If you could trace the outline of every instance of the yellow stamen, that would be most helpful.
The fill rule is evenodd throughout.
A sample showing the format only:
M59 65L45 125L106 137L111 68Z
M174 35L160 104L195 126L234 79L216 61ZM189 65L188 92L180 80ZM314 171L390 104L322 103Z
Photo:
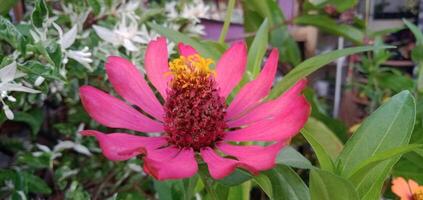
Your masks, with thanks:
M173 76L172 86L176 84L183 88L190 86L195 86L201 78L208 78L212 74L216 73L208 67L213 63L213 60L206 58L204 58L197 54L195 54L187 57L181 55L179 58L173 59L169 64L170 72Z
M418 190L414 192L413 196L413 200L423 200L423 187L422 187L418 189L416 189Z

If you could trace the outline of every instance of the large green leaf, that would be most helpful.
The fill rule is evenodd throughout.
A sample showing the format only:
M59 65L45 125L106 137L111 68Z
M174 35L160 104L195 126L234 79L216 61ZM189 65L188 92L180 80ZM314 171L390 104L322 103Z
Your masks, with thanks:
M341 152L343 148L343 144L335 134L326 126L321 122L311 117L310 117L304 127L308 132L312 134L315 139L329 154L332 160L335 160Z
M407 145L395 148L381 152L371 157L364 161L347 175L349 178L349 180L357 185L360 183L358 182L365 180L365 176L375 167L380 163L384 161L404 154L415 150L419 148L423 147L423 145L415 144L411 144L413 145Z
M253 78L259 74L261 67L260 67L264 56L266 52L268 44L268 40L269 24L267 19L265 19L258 30L254 39L250 47L249 46L247 65L247 75L251 75L247 78L250 80L255 79Z
M291 146L287 146L282 149L278 155L276 162L280 164L283 164L291 167L305 169L309 169L313 168L313 166L310 161L306 158L299 152L292 147Z
M301 131L302 135L305 137L308 142L312 147L316 155L319 162L321 168L325 170L331 171L335 171L334 163L333 162L329 154L329 153L322 144L320 144L313 134L310 132L305 128L304 127Z
M309 192L308 188L299 176L290 168L284 165L277 165L276 167L270 170L262 172L259 176L254 177L254 180L272 200L306 200L310 200Z
M403 19L405 20L403 20L407 27L411 30L414 35L416 39L416 45L423 45L423 34L419 28L415 25L407 20Z
M415 121L415 104L413 96L407 91L403 91L393 97L368 117L362 124L345 146L338 159L338 170L341 175L347 176L354 170L364 161L381 152L408 144L410 139ZM371 199L378 198L379 194L374 193L379 192L386 177L387 177L393 166L398 161L398 157L381 162L368 173L368 175L354 185L362 198L366 197Z
M349 181L341 177L329 172L321 170L316 169L311 171L310 178L310 192L312 200L338 200L336 199L343 200L359 200L358 195L353 186Z
M205 57L211 58L215 60L216 61L219 59L221 52L212 46L208 45L206 45L184 34L174 30L158 25L154 23L149 23L149 26L160 34L167 37L167 39L168 39L176 43L182 42L183 43L188 44L195 48L199 53Z
M338 23L333 19L327 16L323 15L305 15L294 18L294 23L300 25L309 25L314 26L318 28L323 31L327 32L334 35L341 36L355 43L356 44L362 44L364 40L364 32L352 26L344 24L340 24Z
M314 90L309 87L307 87L307 88L303 90L303 93L309 103L311 107L311 116L321 122L329 128L343 143L347 141L348 137L347 128L345 124L345 123L338 119L332 118L326 110L327 109L323 106L325 105L320 102L320 100L316 95Z
M268 98L274 98L278 96L292 86L299 80L305 77L327 64L341 57L361 52L369 51L377 49L392 48L388 46L377 47L371 46L363 46L361 47L357 47L347 48L339 50L334 51L313 57L306 60L301 63L287 74L284 78L275 85L270 94Z
M236 169L233 173L229 175L224 178L217 181L219 183L226 186L235 186L243 183L249 180L253 177L250 173L244 170L240 169Z

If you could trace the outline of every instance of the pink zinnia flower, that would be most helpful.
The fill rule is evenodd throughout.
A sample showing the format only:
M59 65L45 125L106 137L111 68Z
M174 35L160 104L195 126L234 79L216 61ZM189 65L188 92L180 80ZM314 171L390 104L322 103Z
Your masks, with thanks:
M270 91L277 68L278 58L278 49L273 49L261 72L256 79L246 84L234 98L230 105L226 106L226 98L242 78L246 67L247 51L245 42L236 42L224 53L216 64L215 72L209 68L213 61L202 57L192 47L182 44L178 45L181 56L169 62L165 37L149 42L145 57L145 68L148 79L164 100L162 105L144 78L132 63L120 57L112 56L107 59L106 70L109 79L117 93L136 108L115 97L90 86L80 87L80 94L83 105L90 116L102 125L113 128L128 129L146 133L151 132L163 134L157 137L147 137L121 133L106 134L95 130L83 130L82 134L96 137L105 156L111 160L126 160L138 155L144 155L144 171L159 180L187 178L193 176L198 170L197 158L201 156L213 178L220 179L230 174L238 167L245 169L256 175L261 170L271 169L275 164L276 157L281 148L304 126L310 113L310 107L305 98L301 93L306 84L305 80L300 81L277 99L268 101L263 100ZM246 146L237 145L238 142L259 141L269 142L267 146L250 145Z

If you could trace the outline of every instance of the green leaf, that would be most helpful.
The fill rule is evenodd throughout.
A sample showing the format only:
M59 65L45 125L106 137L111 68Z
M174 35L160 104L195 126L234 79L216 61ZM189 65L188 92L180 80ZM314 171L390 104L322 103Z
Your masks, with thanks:
M32 133L34 135L38 134L39 131L43 122L43 114L41 110L40 109L36 109L27 113L23 112L16 112L13 121L23 122L27 124L31 127Z
M46 49L51 60L55 63L55 67L58 68L61 66L62 58L62 53L61 48L58 43L53 43L46 48Z
M301 131L302 134L311 146L313 149L316 155L319 162L321 168L328 171L335 171L334 163L333 162L329 154L325 148L322 144L320 144L313 134L310 132L305 128L304 127Z
M333 200L337 199L348 200L359 200L358 195L353 186L349 181L332 173L325 171L316 169L311 171L310 178L310 192L312 200Z
M258 176L254 177L254 180L272 200L287 200L285 199L294 200L309 200L310 198L308 189L306 185L298 175L290 168L284 165L277 165L276 167L270 170L262 172Z
M402 156L400 161L396 164L392 172L393 176L400 177L398 176L403 177L406 179L411 179L415 180L420 183L423 183L423 166L420 164L423 163L423 154L420 154L415 152L411 152Z
M172 200L172 186L171 182L166 182L158 181L154 180L154 186L155 190L158 195L158 198L162 200Z
M30 60L22 65L18 65L19 70L28 74L38 75L42 76L47 79L59 80L63 80L59 74L58 75L58 70L55 70L54 66L47 64L43 64L37 61Z
M292 70L280 81L275 85L270 94L268 98L275 98L292 86L298 81L303 78L327 64L341 57L357 53L378 49L389 48L393 48L390 46L375 47L373 46L364 46L360 47L355 47L338 50L312 57L304 61L297 66Z
M25 53L26 49L26 45L27 41L24 35L7 19L1 16L0 17L0 40L4 40L6 41L15 48L19 50L23 53Z
M355 43L356 44L362 44L364 40L364 32L352 26L344 24L339 24L333 19L327 16L323 15L305 15L294 18L294 23L300 25L309 25L314 26L320 29L321 30L334 35L341 36Z
M34 175L24 171L6 170L0 169L0 182L4 183L6 181L12 181L16 190L20 190L25 192L26 193L46 194L50 194L52 192L50 188L45 182L45 181L37 176Z
M93 10L94 14L97 15L99 14L101 10L101 6L98 0L89 0L87 1L89 5Z
M29 173L25 172L21 172L21 175L25 181L25 184L26 182L28 188L28 192L42 194L49 194L52 192L50 188L45 181L40 178L39 177Z
M310 161L306 158L300 153L292 147L291 146L287 146L282 149L278 155L277 158L276 162L279 164L283 164L288 166L303 169L309 169L313 168L313 166Z
M395 74L384 72L379 72L376 76L377 79L381 87L390 89L396 93L401 91L404 90L412 90L414 86L414 83L412 79L402 74Z
M184 184L183 191L183 199L185 200L189 200L193 198L195 194L195 188L199 179L198 175L195 175L195 176L183 180L183 186Z
M340 174L346 177L350 174L364 161L381 152L408 144L411 136L415 121L415 104L413 96L407 91L403 91L393 97L368 117L364 121L345 146L337 161L339 167L338 170ZM355 186L361 198L366 196L371 199L378 198L380 190L386 177L387 177L393 166L398 161L398 157L381 162L369 172L369 176L363 178L360 182L356 182Z
M347 131L348 131L346 126L345 123L338 119L333 118L327 113L326 109L320 101L318 97L316 95L314 90L308 87L303 90L303 93L309 103L311 107L311 116L317 120L323 123L344 143L346 142L349 136L348 135Z
M251 32L255 32L257 30L253 29L258 20L259 17L263 20L260 23L262 23L266 17L269 21L271 29L270 31L270 44L274 47L278 48L280 54L279 58L281 62L287 62L293 65L297 65L301 60L301 54L299 48L297 44L291 36L288 31L282 11L274 0L244 0L244 12L254 15L245 17L244 21L251 18L255 21L251 22L247 22L248 26L247 31Z
M182 42L183 43L188 44L195 48L202 56L209 58L211 58L216 61L219 59L220 55L220 51L210 46L204 44L194 39L193 39L186 35L177 31L158 25L154 23L148 23L149 26L160 34L165 36L170 40L176 43Z
M219 183L226 186L235 186L243 183L249 180L253 177L250 173L244 170L237 168L233 173L228 176L227 176L224 178L216 181Z
M343 12L351 8L357 4L358 2L358 0L329 0L326 2L334 6L338 12Z
M405 145L400 147L398 147L391 149L378 153L364 161L361 162L355 169L351 171L349 175L347 175L351 181L355 183L360 181L364 179L367 174L376 166L383 161L396 157L423 147L423 144L413 144L409 145Z
M259 74L261 67L260 67L264 56L266 52L268 44L268 40L269 24L267 19L265 19L258 30L254 39L249 49L248 54L247 69L247 73L251 74L251 77L247 77L251 80L253 79Z
M34 26L35 25L37 27L42 27L43 22L46 18L48 14L48 9L45 0L37 0L34 6L34 8L31 15L31 19Z
M116 197L116 200L142 200L146 199L145 196L138 192L134 191L135 192L119 192Z
M414 35L416 39L416 45L423 45L423 34L419 28L415 25L409 21L405 19L403 19L403 21L407 27L411 30Z
M343 144L336 135L321 122L317 120L314 118L310 117L304 127L308 132L312 134L313 137L325 150L328 153L332 160L335 160L341 152L343 148Z

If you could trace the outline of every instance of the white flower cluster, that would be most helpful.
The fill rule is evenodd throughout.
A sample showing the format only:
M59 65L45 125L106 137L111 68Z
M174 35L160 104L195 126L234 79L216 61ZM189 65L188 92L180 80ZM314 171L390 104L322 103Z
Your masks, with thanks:
M47 34L51 26L52 25L56 30L59 35L59 39L57 42L60 46L62 54L63 54L62 63L63 64L60 69L60 74L64 77L66 77L66 71L67 73L66 66L69 58L75 60L89 70L92 71L90 64L92 61L91 57L92 55L88 47L85 47L80 50L71 50L70 48L76 40L77 36L77 25L74 25L69 31L65 33L61 27L54 22L58 17L53 17L47 19L43 24L43 28L33 28L30 33L36 43L40 43L45 47L50 41ZM37 80L43 80L42 78ZM39 81L39 83L43 81Z
M205 4L202 0L193 0L192 3L187 4L183 5L182 9L177 9L178 1L173 1L165 4L165 10L167 17L171 20L177 20L181 18L187 20L188 24L184 24L185 29L190 33L196 35L205 35L204 31L205 27L201 24L200 18L207 18L207 14L210 8L209 6ZM181 27L177 26L174 28L178 29Z

